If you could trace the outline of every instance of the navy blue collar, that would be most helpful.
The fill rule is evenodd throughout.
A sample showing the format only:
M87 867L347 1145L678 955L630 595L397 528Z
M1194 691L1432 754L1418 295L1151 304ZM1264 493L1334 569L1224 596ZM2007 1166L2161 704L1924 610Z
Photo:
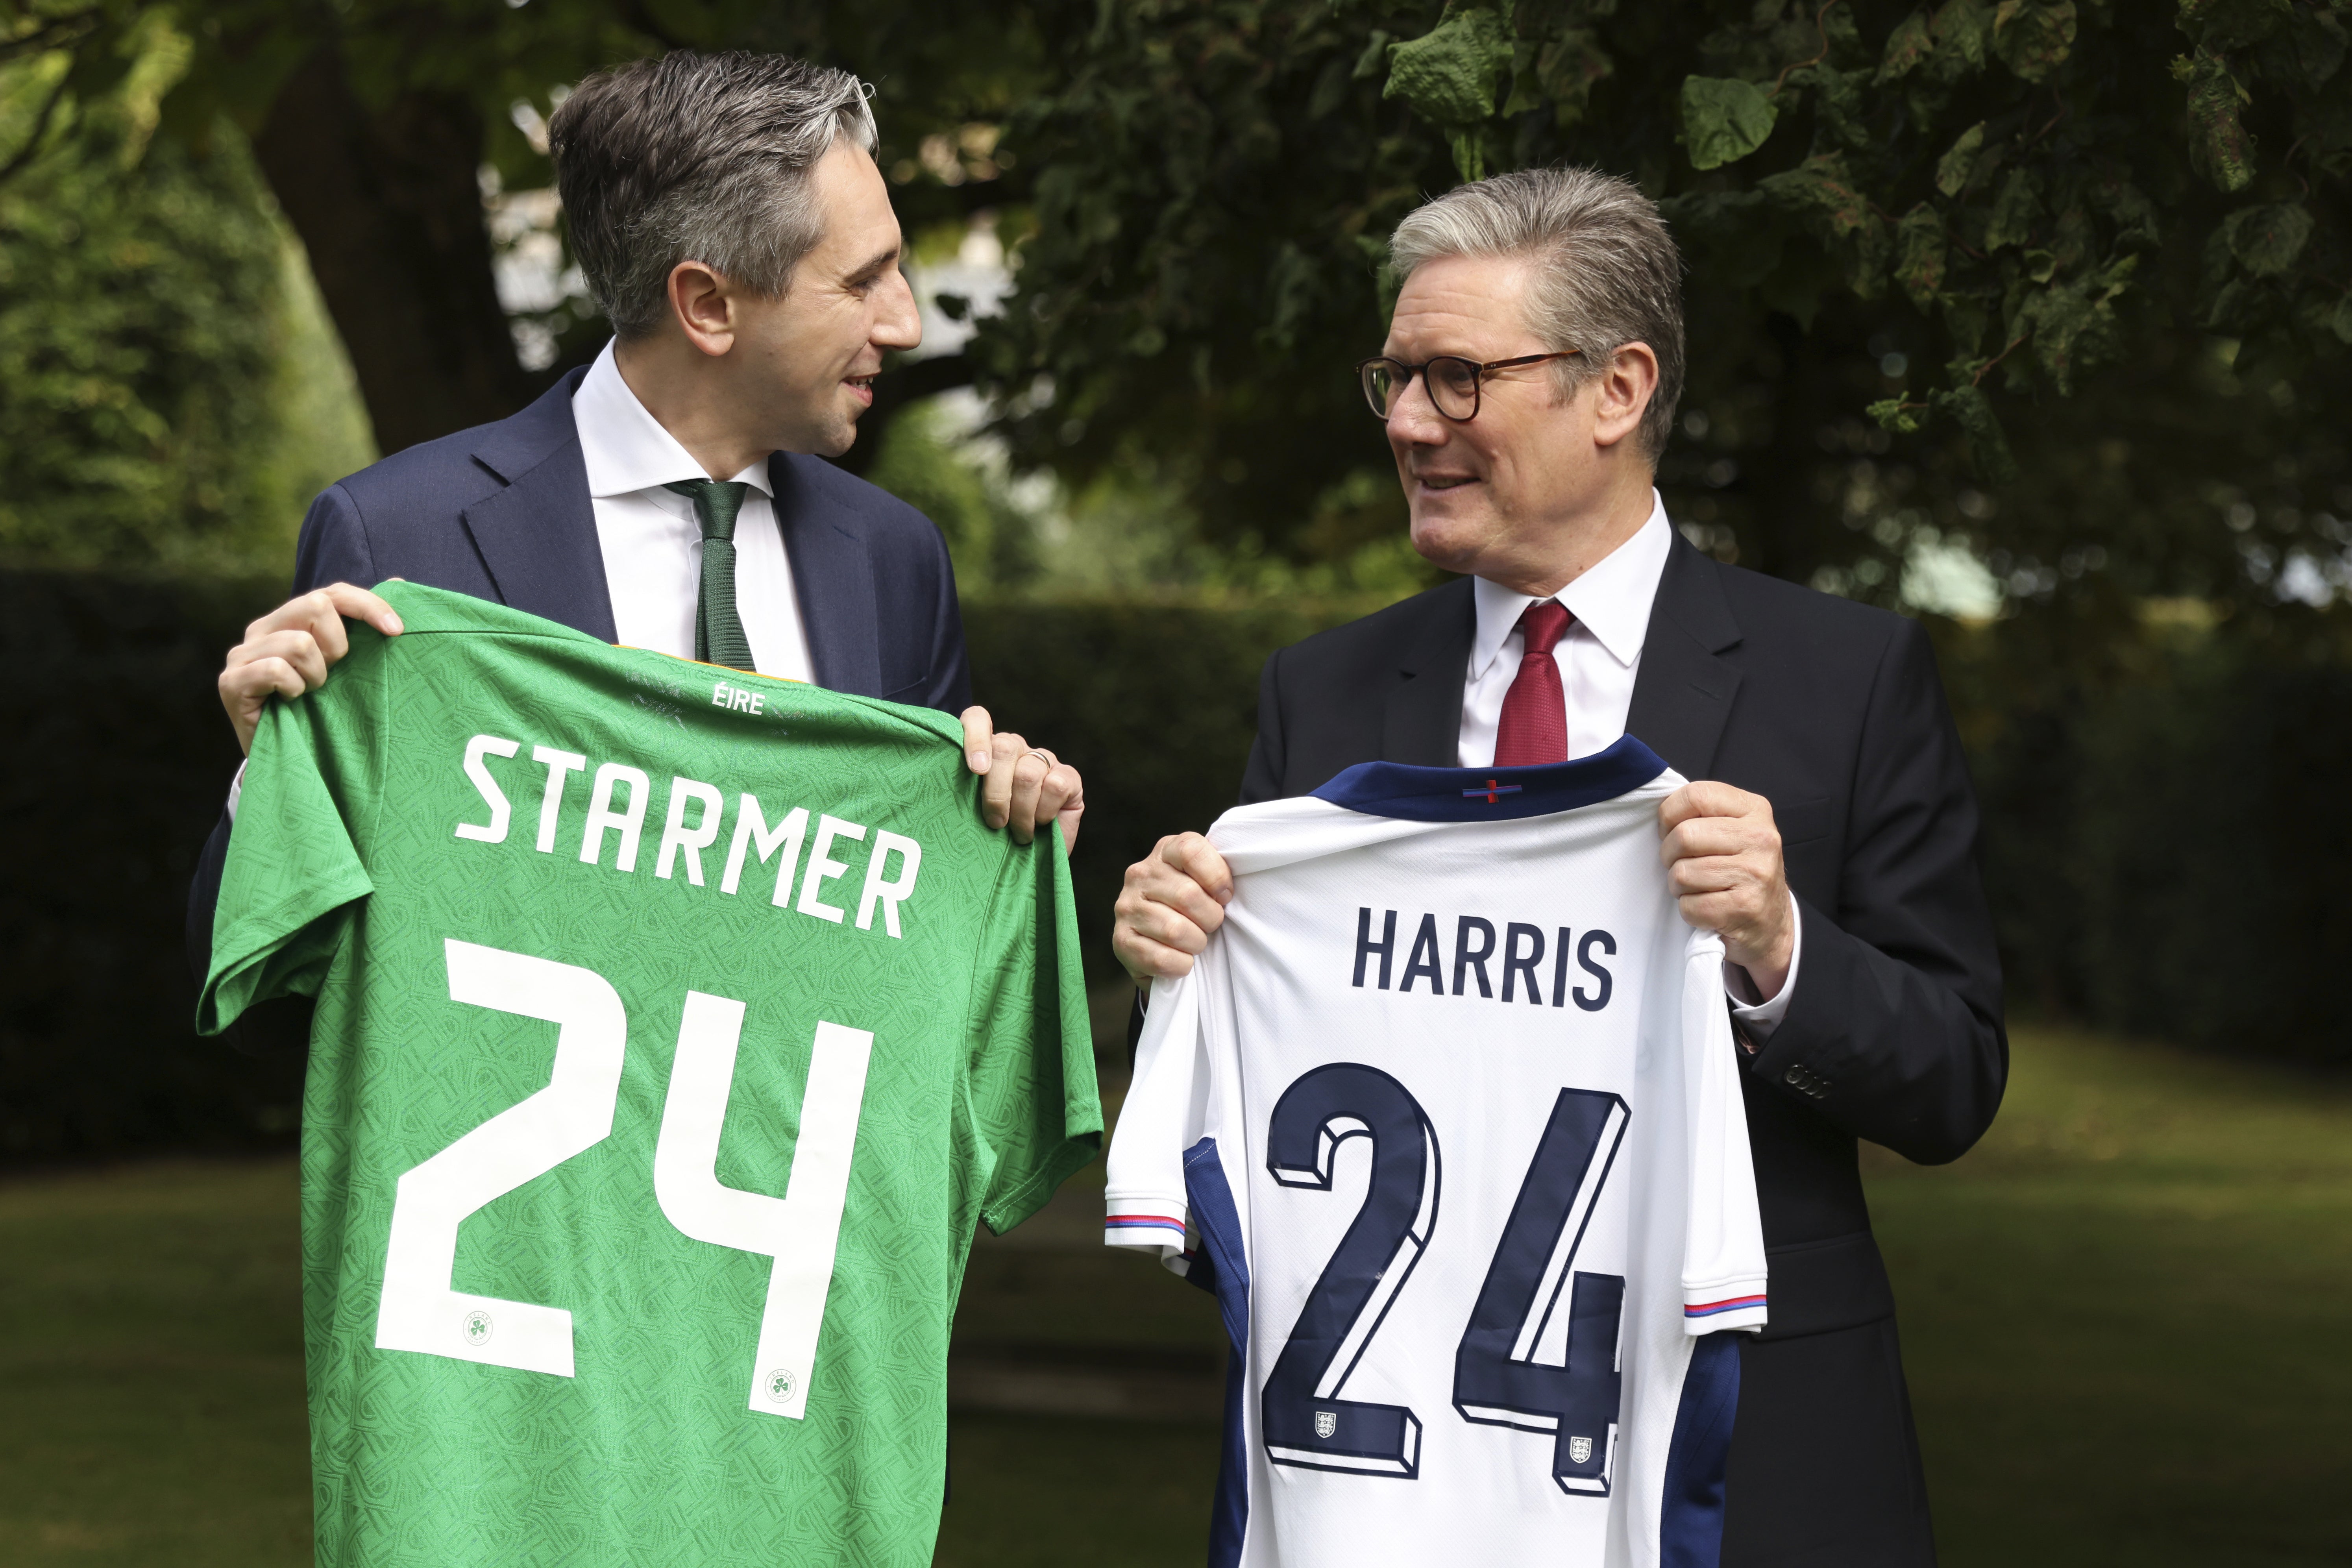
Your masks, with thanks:
M1385 762L1362 763L1342 772L1313 794L1315 797L1359 813L1403 820L1445 822L1526 818L1572 810L1621 796L1654 780L1668 765L1630 733L1598 753L1563 763L1518 767L1477 769L1428 767Z

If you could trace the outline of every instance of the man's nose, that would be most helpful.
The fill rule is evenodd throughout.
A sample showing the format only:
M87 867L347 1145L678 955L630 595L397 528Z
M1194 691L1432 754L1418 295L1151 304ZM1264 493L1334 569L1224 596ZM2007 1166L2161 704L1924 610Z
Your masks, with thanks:
M894 269L889 276L870 339L877 345L887 349L909 350L920 344L922 332L920 313L904 273Z
M1426 373L1414 374L1392 403L1385 426L1391 441L1409 445L1438 445L1447 438L1450 424L1435 408L1426 391Z

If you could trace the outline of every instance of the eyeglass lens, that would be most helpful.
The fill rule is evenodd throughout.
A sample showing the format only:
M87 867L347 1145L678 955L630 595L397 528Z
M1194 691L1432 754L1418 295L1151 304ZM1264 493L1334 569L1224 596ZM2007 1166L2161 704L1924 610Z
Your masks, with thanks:
M1474 417L1478 406L1480 367L1475 361L1444 355L1431 361L1423 369L1429 395L1440 414L1459 420ZM1381 359L1368 363L1363 368L1363 387L1373 412L1383 420L1390 417L1411 379L1411 370L1392 360Z

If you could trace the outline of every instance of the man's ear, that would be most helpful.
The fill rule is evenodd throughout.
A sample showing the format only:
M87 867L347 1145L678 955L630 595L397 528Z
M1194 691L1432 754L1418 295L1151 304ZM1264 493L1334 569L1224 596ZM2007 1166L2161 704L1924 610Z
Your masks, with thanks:
M725 279L698 261L679 262L667 277L667 295L673 318L688 342L704 353L717 358L731 351L738 327L733 308L733 289Z
M1595 397L1593 439L1598 446L1612 447L1637 430L1658 385L1659 373L1655 354L1647 343L1636 342L1616 347L1593 388Z

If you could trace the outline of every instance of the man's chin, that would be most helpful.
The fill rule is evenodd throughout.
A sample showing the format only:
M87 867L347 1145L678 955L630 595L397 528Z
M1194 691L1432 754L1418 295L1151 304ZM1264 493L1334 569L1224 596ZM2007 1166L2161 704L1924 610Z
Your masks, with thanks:
M1444 570L1466 573L1491 531L1482 509L1453 508L1417 496L1412 504L1410 540L1416 552Z
M856 415L852 414L839 420L817 448L817 455L831 458L837 458L848 452L856 441L858 435Z

